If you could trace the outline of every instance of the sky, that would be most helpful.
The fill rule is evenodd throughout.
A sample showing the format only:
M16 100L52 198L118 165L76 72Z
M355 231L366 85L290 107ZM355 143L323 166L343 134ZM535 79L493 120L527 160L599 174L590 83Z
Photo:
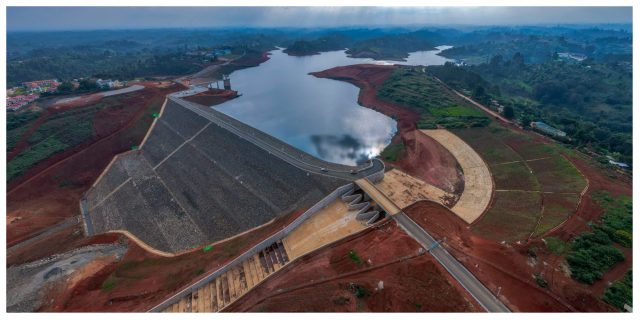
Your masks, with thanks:
M237 27L327 27L350 26L454 25L524 25L551 24L632 23L632 7L420 7L287 7L7 7L7 31L60 30L129 29L148 28L176 28Z

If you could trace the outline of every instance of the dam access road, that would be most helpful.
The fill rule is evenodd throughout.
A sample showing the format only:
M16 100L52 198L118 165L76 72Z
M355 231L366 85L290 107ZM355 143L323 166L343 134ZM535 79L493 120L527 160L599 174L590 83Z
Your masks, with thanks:
M373 159L363 164L356 166L351 166L333 163L319 159L261 131L243 123L227 115L212 108L202 106L170 95L168 99L176 102L186 108L244 139L252 143L260 148L298 168L311 173L318 174L349 181L354 181L384 170L384 165L380 159Z

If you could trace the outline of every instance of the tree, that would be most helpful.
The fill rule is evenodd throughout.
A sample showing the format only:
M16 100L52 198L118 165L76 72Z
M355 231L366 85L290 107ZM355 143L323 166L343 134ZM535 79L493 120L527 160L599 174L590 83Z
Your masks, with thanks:
M72 92L74 88L72 83L67 81L63 82L57 87L57 91L61 93L68 93Z
M533 115L529 114L530 113L526 113L522 116L521 120L522 126L526 128L529 127L530 127L531 122L535 121Z
M84 79L80 81L79 86L79 90L84 91L90 91L97 90L98 88L98 86L96 82L92 80Z
M513 119L513 118L515 114L514 110L512 106L505 106L503 111L503 115L508 119Z
M512 58L511 62L513 63L511 64L519 68L524 66L524 57L520 52L516 52Z

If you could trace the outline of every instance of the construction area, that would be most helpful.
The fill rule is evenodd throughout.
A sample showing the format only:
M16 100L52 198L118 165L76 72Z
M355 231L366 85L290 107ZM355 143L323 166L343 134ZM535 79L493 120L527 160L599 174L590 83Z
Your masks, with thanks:
M352 183L338 189L320 202L317 211L313 208L288 226L280 233L268 238L230 263L155 307L152 311L173 312L212 312L221 311L258 285L264 280L293 261L330 244L358 233L383 218L385 214L377 208L363 191Z
M483 214L490 203L493 190L493 183L490 171L483 159L467 144L461 139L454 134L444 129L436 129L432 130L420 130L433 138L446 148L456 159L462 168L464 175L464 190L460 198L451 209L454 213L466 222L471 224Z
M168 99L161 113L140 147L116 157L86 195L86 199L81 202L87 233L92 234L124 229L154 248L174 253L227 238L266 223L273 219L298 209L310 207L338 187L348 182L325 174L315 174L298 168L235 134L184 106L181 99ZM213 112L203 106L201 112Z

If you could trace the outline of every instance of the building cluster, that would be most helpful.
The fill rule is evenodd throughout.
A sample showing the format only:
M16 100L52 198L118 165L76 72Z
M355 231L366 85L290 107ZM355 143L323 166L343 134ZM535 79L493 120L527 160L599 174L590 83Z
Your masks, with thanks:
M98 79L97 78L96 83L100 88L105 89L121 88L121 87L125 86L125 82L122 82L118 80L114 80L108 79L104 80L102 79Z
M566 133L543 122L531 122L531 127L542 132L543 133L553 136L558 137L566 137Z
M25 82L23 82L21 86L12 88L7 90L7 96L6 101L7 111L15 111L39 98L40 93L55 92L61 83L56 79L49 79L45 80L40 80Z
M568 60L574 60L578 62L580 62L588 58L587 57L587 56L583 54L578 53L566 52L559 52L558 54L557 52L558 58Z
M39 80L27 82L23 82L22 86L26 89L25 90L31 93L36 93L52 92L56 91L60 83L55 79L49 79L47 80Z
M37 99L38 99L39 95L37 94L29 94L27 95L20 95L6 98L7 104L7 110L10 111L15 111L24 106L32 102Z

